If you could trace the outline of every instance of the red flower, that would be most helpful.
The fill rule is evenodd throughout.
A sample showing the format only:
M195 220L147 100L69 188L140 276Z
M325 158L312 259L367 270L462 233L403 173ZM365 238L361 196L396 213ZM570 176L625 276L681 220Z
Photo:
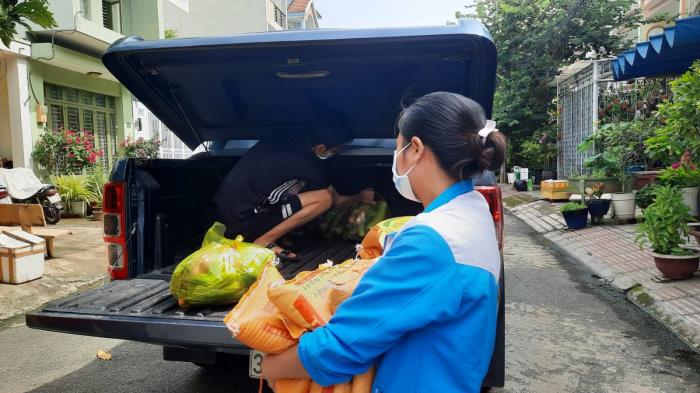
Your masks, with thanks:
M76 155L72 152L69 152L67 156L69 158L74 158L75 156Z
M75 134L75 132L73 131L67 130L66 133L67 136L71 136Z
M96 153L98 157L103 157L104 155L104 151L101 149L96 152Z

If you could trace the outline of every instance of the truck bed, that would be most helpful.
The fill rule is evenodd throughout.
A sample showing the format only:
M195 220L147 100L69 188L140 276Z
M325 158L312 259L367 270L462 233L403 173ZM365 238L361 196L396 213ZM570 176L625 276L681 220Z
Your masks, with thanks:
M62 332L132 340L165 345L187 345L210 348L214 347L219 350L246 349L233 339L223 323L223 318L232 307L231 305L188 309L180 308L169 290L169 282L174 265L135 279L112 282L102 287L90 290L68 298L49 303L40 311L26 315L28 327ZM329 260L340 262L355 256L355 243L346 241L322 241L300 249L301 259L296 262L282 262L278 268L287 279L304 270L314 270L319 264Z

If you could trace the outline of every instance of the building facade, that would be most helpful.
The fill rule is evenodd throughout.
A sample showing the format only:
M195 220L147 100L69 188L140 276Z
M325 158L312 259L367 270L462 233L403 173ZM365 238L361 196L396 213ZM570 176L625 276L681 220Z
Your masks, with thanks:
M700 0L639 0L639 6L645 19L662 18L665 20L643 25L638 28L638 39L640 42L649 40L649 37L663 33L663 28L672 25L675 18L681 18L691 16L700 15Z
M104 150L103 164L109 167L120 154L119 146L125 137L133 134L132 95L106 70L101 61L101 55L114 41L127 35L137 35L155 40L163 37L162 0L123 0L119 1L85 0L53 0L48 3L59 26L48 30L35 27L32 37L20 30L9 48L0 47L0 72L6 68L6 78L0 78L0 156L11 159L15 167L29 167L33 165L31 155L34 142L47 130L62 128L92 133L97 147Z

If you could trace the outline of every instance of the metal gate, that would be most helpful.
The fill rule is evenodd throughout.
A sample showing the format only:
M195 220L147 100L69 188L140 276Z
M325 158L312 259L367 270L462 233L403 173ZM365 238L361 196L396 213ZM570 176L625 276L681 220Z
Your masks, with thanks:
M599 61L590 63L569 77L558 82L557 87L558 106L559 114L558 118L560 131L558 146L558 156L557 175L559 179L570 178L584 173L583 162L591 153L578 151L577 147L583 140L594 132L598 118L598 97Z

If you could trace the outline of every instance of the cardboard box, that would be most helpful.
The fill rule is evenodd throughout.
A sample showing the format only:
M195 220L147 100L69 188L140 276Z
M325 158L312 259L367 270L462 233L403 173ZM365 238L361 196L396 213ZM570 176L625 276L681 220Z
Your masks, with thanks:
M571 192L568 191L569 186L569 182L566 180L549 180L545 181L542 181L540 185L542 198L552 201L567 201L571 196Z
M17 231L11 232L5 231L0 236L0 283L19 284L42 277L44 272L44 263L45 243L43 239L23 231Z

